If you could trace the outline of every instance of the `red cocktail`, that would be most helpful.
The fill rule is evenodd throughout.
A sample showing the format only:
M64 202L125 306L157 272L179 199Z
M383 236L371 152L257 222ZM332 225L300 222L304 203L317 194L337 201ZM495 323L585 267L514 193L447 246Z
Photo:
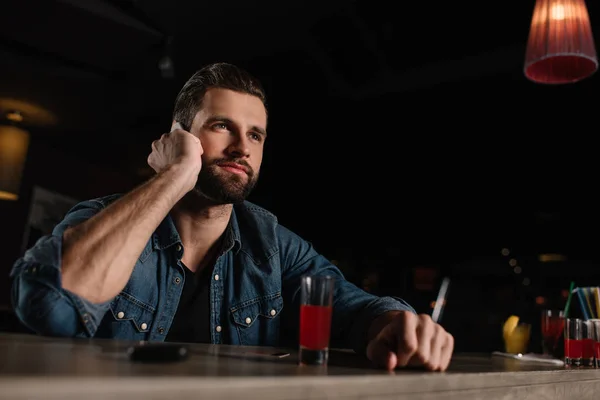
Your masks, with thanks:
M581 336L582 340L582 361L581 365L585 367L591 367L595 366L594 344L595 340L595 334L594 325L592 320L583 320L582 323L582 332Z
M575 318L568 318L566 321L565 336L564 341L565 363L566 366L581 366L583 352L582 329L582 320Z
M581 359L583 355L583 341L579 339L565 339L564 343L565 345L565 358L571 361L571 364L579 364Z
M587 339L582 339L582 365L587 366L593 366L594 364L594 340L591 338L585 338Z
M329 346L331 322L332 306L302 305L300 311L300 346L305 349L314 350L326 350Z
M299 343L299 362L304 365L308 364L313 365L326 365L328 360L328 352L331 328L333 296L334 291L335 279L330 276L303 276L301 282L300 326Z
M557 349L559 341L564 330L564 324L565 324L563 311L555 310L544 310L542 313L541 325L542 341L542 345L543 353L556 357Z
M593 332L594 352L595 366L600 369L600 319L593 319L591 320L593 327Z

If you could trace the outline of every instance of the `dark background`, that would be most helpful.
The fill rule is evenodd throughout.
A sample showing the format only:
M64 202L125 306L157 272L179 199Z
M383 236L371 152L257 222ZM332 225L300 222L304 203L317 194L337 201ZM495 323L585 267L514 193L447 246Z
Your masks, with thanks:
M45 109L55 117L53 122L24 119L32 138L18 202L0 201L2 302L9 309L8 274L20 251L34 185L80 199L127 191L152 174L145 163L152 141L170 128L174 97L190 75L206 63L225 61L241 65L262 80L267 90L270 110L269 132L260 184L249 199L277 214L282 224L299 233L340 266L349 279L375 293L401 295L422 312L429 313L444 275L453 280L442 322L455 336L458 350L489 351L501 348L500 325L512 313L537 324L541 307L564 307L566 290L573 279L579 285L598 285L598 202L597 119L599 79L596 75L575 84L545 87L528 81L523 74L523 61L534 1L488 2L389 2L384 0L275 2L166 0L4 0L0 14L0 109L24 104ZM600 9L597 2L587 2L594 33L600 32ZM540 262L540 254L560 254L562 261ZM162 58L168 58L173 68L158 68Z

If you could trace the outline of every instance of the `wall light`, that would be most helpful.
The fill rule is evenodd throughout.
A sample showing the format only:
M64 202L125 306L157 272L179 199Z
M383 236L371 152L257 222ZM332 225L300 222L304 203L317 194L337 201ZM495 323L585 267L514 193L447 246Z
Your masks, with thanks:
M30 133L16 125L23 120L21 113L14 111L10 111L5 116L7 121L0 123L0 200L18 200L22 175L29 145L30 139Z

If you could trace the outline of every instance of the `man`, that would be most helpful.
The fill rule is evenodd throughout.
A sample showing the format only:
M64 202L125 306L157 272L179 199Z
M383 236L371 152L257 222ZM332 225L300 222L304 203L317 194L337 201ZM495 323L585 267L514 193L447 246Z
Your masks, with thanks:
M72 337L91 337L159 341L199 342L273 346L294 345L297 341L299 315L300 279L304 274L333 275L336 279L332 328L332 345L352 348L368 357L378 366L390 369L400 366L419 365L442 372L449 364L453 348L453 337L426 315L419 315L401 299L372 296L345 280L340 271L304 240L277 223L276 216L245 200L258 180L267 132L266 97L260 83L246 72L230 64L220 63L205 67L192 76L180 91L175 103L172 130L153 142L148 164L157 172L154 177L125 195L115 195L83 202L75 206L49 236L43 237L14 264L12 297L16 313L24 324L39 334Z

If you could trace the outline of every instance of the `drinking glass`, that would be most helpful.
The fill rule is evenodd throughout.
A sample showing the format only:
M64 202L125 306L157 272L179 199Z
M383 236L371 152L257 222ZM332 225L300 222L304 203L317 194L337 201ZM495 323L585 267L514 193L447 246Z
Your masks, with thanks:
M582 320L577 318L567 318L565 326L564 343L565 366L581 366L583 346L582 345Z
M581 365L584 367L593 367L595 363L594 360L594 338L595 334L593 320L584 320L581 327L582 329L582 360Z
M591 319L592 323L594 326L594 350L595 366L596 368L600 368L600 319Z
M558 344L563 334L565 321L564 316L564 310L557 310L547 309L542 311L541 322L542 350L543 354L558 358Z
M329 346L331 326L333 297L335 278L331 276L302 276L301 281L300 328L299 342L299 361L301 365L327 365L329 352Z

